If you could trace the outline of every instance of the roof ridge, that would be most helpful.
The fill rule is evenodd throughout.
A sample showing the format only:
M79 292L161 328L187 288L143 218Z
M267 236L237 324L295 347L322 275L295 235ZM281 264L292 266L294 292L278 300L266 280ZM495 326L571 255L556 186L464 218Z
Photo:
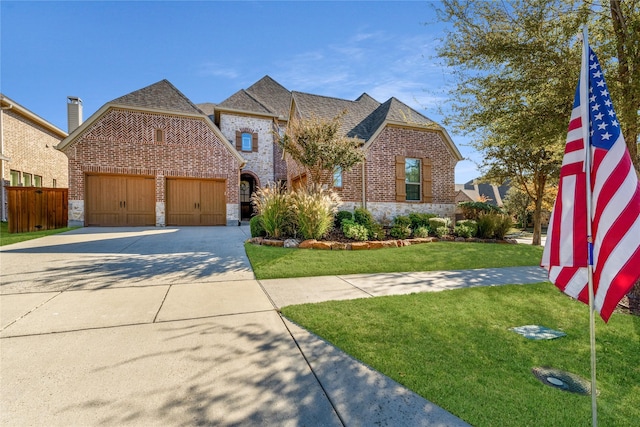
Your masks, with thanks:
M294 93L311 96L324 98L331 99L348 102L351 103L357 103L357 101L350 100L342 98L331 96L314 94L305 92L297 91L291 91L292 97Z

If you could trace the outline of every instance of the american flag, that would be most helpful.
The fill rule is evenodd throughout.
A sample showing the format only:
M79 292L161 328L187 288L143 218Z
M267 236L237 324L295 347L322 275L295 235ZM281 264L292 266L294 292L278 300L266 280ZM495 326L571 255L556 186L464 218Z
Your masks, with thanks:
M587 154L591 154L591 216L594 307L606 323L619 302L640 277L640 185L620 128L600 65L594 52L589 48L587 82L580 81L576 91L560 178L558 194L551 217L541 264L549 271L549 279L563 292L589 305L588 277L589 249L587 239L587 186L585 165ZM580 87L588 83L588 99L581 102ZM583 117L588 117L588 142L584 141ZM590 153L585 150L585 146L590 147Z

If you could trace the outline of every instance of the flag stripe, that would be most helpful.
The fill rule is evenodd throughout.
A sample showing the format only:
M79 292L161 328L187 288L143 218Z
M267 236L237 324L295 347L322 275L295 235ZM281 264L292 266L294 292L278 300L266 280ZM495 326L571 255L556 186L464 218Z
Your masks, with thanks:
M557 197L552 214L541 264L548 269L550 280L563 292L585 303L589 304L587 227L590 221L593 244L593 273L594 307L606 322L619 301L640 277L640 185L617 120L600 66L594 53L589 49L589 69L582 72L570 120ZM589 96L581 102L580 86L588 88ZM590 173L591 184L589 200L586 183L586 173ZM590 172L583 170L588 155L592 159ZM587 217L587 205L591 206L591 218ZM583 118L588 118L588 124Z

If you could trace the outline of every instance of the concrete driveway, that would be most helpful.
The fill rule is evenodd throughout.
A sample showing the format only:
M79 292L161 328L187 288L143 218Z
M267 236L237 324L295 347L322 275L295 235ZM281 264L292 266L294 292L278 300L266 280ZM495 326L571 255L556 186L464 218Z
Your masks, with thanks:
M0 376L0 426L46 425L50 426L123 425L276 425L280 426L467 425L459 419L340 352L323 341L281 318L264 285L255 280L242 245L248 234L248 227L136 228L132 229L88 228L0 248Z

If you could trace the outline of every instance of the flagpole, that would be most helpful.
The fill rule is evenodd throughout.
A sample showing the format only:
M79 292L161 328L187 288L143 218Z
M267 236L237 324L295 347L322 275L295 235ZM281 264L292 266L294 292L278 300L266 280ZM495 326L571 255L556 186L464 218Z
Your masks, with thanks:
M581 71L580 100L580 105L584 107L581 115L583 134L583 140L585 144L585 161L587 217L588 264L588 280L590 324L591 380L592 420L592 427L597 427L597 399L596 376L596 356L595 323L594 287L593 280L593 250L592 227L592 200L591 177L591 151L589 117L589 78L588 74L589 62L589 54L588 33L587 26L583 25L583 47Z

